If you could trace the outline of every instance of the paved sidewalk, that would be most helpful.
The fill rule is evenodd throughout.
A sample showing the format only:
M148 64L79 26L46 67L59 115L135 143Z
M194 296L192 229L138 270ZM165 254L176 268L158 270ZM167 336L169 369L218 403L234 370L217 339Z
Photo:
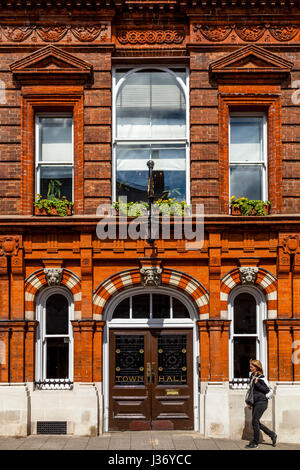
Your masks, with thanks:
M0 450L102 450L189 450L245 450L245 445L249 442L242 440L214 439L205 439L195 432L173 431L141 431L139 432L115 432L107 433L97 437L50 436L50 435L33 435L26 437L4 437L0 438ZM300 450L300 444L288 444L279 442L276 448L272 447L269 441L264 441L258 448L262 450Z

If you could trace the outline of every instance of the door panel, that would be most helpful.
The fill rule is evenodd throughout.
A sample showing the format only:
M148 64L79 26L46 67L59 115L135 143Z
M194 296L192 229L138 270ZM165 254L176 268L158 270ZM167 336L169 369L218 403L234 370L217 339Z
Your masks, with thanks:
M109 430L181 429L193 429L193 339L192 330L169 330L150 329L146 330L110 330L110 389L109 412Z
M192 330L181 331L167 330L156 331L155 329L152 333L152 359L155 365L155 379L152 385L152 429L193 429L193 348L192 350L193 341Z

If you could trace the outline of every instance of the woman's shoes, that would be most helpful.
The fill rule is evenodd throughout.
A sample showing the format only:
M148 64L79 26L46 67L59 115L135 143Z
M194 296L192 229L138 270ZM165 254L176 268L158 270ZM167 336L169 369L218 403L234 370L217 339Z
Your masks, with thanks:
M258 448L258 444L256 444L252 442L249 443L249 444L244 447L249 448Z

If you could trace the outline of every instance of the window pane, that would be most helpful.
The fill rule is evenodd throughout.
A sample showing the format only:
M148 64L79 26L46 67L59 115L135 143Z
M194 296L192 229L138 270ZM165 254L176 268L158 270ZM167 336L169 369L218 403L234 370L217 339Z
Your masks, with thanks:
M256 319L256 301L254 297L250 294L246 293L242 293L237 296L234 301L234 334L256 334L257 330Z
M117 148L117 197L124 196L128 197L128 202L143 201L147 201L148 177L148 172L147 161L151 158L154 162L154 169L153 173L155 198L175 198L180 201L186 199L186 159L185 146L181 145L166 145L155 145L127 146L119 145Z
M170 297L167 295L153 294L152 301L152 318L170 318Z
M177 299L173 297L173 318L190 318L189 312L183 303Z
M176 79L171 73L160 71L139 71L129 76L119 92L117 99L117 134L118 138L158 138L185 137L185 97Z
M46 338L47 346L46 375L46 379L59 379L68 378L69 362L69 342L68 338Z
M46 334L68 334L69 325L68 322L68 314L69 306L68 301L64 295L58 294L54 294L47 299L46 306Z
M231 165L230 170L230 189L231 195L234 195L236 197L246 197L250 199L257 200L262 200L262 166Z
M72 162L73 157L72 153L72 118L60 117L40 117L39 120L40 139L39 144L39 161L55 161Z
M250 337L246 337L242 338L234 338L234 378L249 378L249 363L250 359L256 357L256 338Z
M70 201L72 201L72 177L73 171L72 167L63 167L59 166L55 167L50 167L44 166L40 168L40 193L45 199L47 196L49 188L49 184L51 180L57 180L62 185L58 185L60 189L60 197L64 196Z
M231 117L230 122L230 162L239 161L259 161L263 160L263 118L256 117L250 118L251 117L243 118L235 118Z
M113 316L114 320L116 318L121 319L125 318L129 318L130 314L130 298L126 298L121 302L119 304L114 311Z
M132 297L132 318L149 318L150 316L150 295L148 294L140 294L142 295L137 295Z

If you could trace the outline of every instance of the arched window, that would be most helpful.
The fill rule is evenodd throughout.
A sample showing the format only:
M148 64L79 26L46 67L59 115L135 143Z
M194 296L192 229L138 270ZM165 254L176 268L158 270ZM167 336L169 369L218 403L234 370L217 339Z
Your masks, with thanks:
M188 168L186 163L188 138L187 111L188 107L187 98L187 71L183 68L135 69L131 70L119 68L114 73L114 127L113 134L115 170L115 179L113 199L117 200L120 196L126 196L128 202L145 201L147 196L148 178L147 160L154 159L154 190L156 198L174 198L179 201L188 199L187 183L188 179Z
M144 293L135 295L127 297L118 304L114 310L113 315L113 319L171 319L190 318L190 314L187 308L180 300L175 297L164 294L154 293L147 294Z
M259 359L266 369L265 333L263 321L265 317L266 305L264 297L261 291L254 287L238 287L232 293L229 300L229 312L231 320L230 337L230 379L234 382L245 382L249 375L249 359Z
M44 387L69 385L73 380L73 340L71 319L73 319L73 306L71 294L64 288L52 288L45 289L41 294L37 303L37 319L39 322L37 333L37 341L36 382Z

